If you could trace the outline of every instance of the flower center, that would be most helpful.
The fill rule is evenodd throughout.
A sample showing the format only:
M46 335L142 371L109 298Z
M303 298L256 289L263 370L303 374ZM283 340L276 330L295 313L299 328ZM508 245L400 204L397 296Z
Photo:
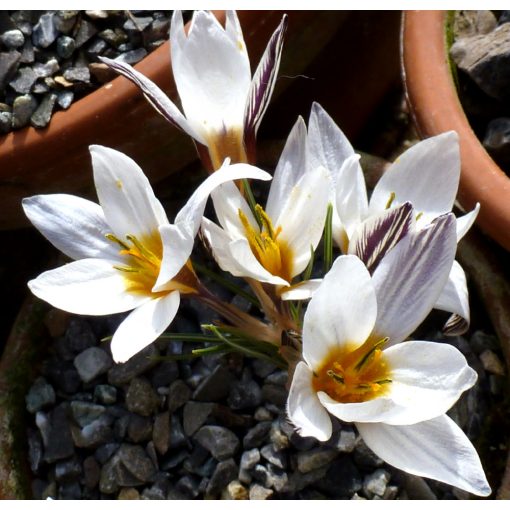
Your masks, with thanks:
M160 235L157 232L139 239L133 235L126 235L126 242L122 241L112 234L107 234L106 237L120 246L121 248L119 252L125 260L125 265L113 266L123 273L125 277L128 291L133 292L140 292L146 294L152 294L152 289L158 277L160 269L163 249Z
M237 128L225 129L213 132L207 139L209 154L214 171L220 168L227 157L231 159L231 164L240 163L245 163L248 161L243 140L243 134L241 129Z
M342 403L356 403L365 402L384 395L388 390L391 379L391 372L384 354L381 348L388 341L388 337L376 342L369 340L359 347L353 350L346 347L330 352L320 369L314 373L313 386L315 391L323 391L336 401Z
M252 252L263 267L273 275L278 276L287 281L290 282L292 278L292 255L291 251L285 242L277 239L281 231L281 227L274 229L270 218L261 206L258 203L255 207L255 212L259 220L261 226L258 230L252 226L243 212L239 209L238 213L245 230L246 237L249 243Z

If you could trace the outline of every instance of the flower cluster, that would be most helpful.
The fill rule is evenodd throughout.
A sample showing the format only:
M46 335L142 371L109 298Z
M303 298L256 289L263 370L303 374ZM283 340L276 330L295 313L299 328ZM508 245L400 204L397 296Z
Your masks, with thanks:
M455 259L457 242L475 221L479 207L459 219L451 212L458 186L460 166L457 134L451 132L425 140L408 149L384 174L368 199L360 159L343 133L320 105L314 103L307 126L301 117L293 127L272 176L254 165L256 132L267 107L277 75L287 20L285 16L275 31L253 77L237 14L228 12L224 29L211 13L196 12L186 33L180 11L174 12L170 34L173 70L183 112L151 81L126 64L106 59L102 60L137 85L160 114L195 139L208 175L171 223L141 169L126 155L102 146L90 146L98 204L70 195L38 195L23 200L24 213L46 238L74 262L46 272L28 283L32 293L54 306L77 314L104 315L132 310L114 334L110 345L115 362L124 362L164 333L178 312L180 299L197 299L217 312L223 323L204 326L204 341L214 340L217 352L240 351L287 367L291 379L286 413L301 434L325 441L332 435L332 419L354 423L368 446L386 462L405 471L439 480L484 497L491 494L478 455L466 436L446 414L463 392L474 386L477 376L457 349L443 343L407 339L434 307L452 313L444 332L458 334L469 327L469 308L465 274ZM249 284L251 298L264 314L254 317L215 296L201 279L190 257L198 232L219 267ZM255 200L249 180L271 181L264 207ZM323 252L322 278L311 278L322 244ZM209 196L215 209L215 220L203 216Z

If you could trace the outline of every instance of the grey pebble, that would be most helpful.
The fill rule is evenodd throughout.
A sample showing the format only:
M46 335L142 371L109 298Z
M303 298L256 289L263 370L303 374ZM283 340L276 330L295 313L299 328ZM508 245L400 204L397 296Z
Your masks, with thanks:
M247 432L243 439L243 448L246 450L252 449L261 446L265 443L270 431L272 426L272 422L264 421L266 422L261 422L256 425Z
M251 483L252 479L251 473L250 473L254 466L258 464L260 460L260 451L256 448L255 448L242 452L239 468L239 472L238 477L241 482L247 484Z
M104 406L87 402L79 401L71 401L70 407L73 418L80 427L84 427L90 424L104 414L106 410Z
M81 475L82 471L82 467L81 463L75 455L69 459L57 462L55 465L55 479L59 482L68 482L76 480Z
M78 29L74 32L75 46L77 48L79 48L93 37L98 31L96 27L91 23L82 18L79 23Z
M120 364L115 364L108 372L108 380L109 384L119 387L127 383L135 377L140 375L154 367L160 362L154 357L159 355L159 351L154 344L151 344L124 363Z
M47 48L54 42L58 35L58 31L55 25L55 13L48 13L43 15L39 18L39 22L34 26L32 36L32 41L34 45L43 48Z
M6 83L8 83L15 75L18 69L18 65L20 61L21 55L18 51L13 50L6 52L0 52L0 88L4 89Z
M1 34L0 39L3 44L9 49L15 49L20 47L24 45L25 39L23 33L18 29L12 29L14 30L9 30Z
M269 499L273 495L274 491L270 489L268 489L261 485L255 483L250 486L249 493L249 500L264 500Z
M52 386L42 377L38 377L30 388L30 389L25 398L26 406L27 411L33 414L50 405L54 404L56 400L55 392Z
M296 458L297 468L300 473L306 473L321 467L330 463L338 456L339 452L333 449L320 446L310 450L297 453Z
M275 466L284 470L287 466L287 457L284 450L275 450L272 444L267 444L262 447L260 451L261 456L269 462Z
M32 115L31 118L31 125L36 128L41 128L46 127L50 120L57 98L56 94L50 93L45 95L38 107Z
M139 414L131 414L129 418L127 430L127 435L129 440L134 443L140 443L145 442L151 439L153 434L153 426L152 419L148 417L137 415Z
M98 402L102 404L114 404L117 400L117 389L113 386L105 384L99 384L94 387L94 399Z
M1 112L0 113L0 134L5 134L11 131L12 121L12 112L3 111Z
M14 90L20 94L28 94L31 90L34 84L38 77L37 75L31 67L23 67L19 69L19 70L15 78L8 83Z
M86 83L90 82L90 72L88 67L70 67L64 71L63 76L67 80L71 82L82 82Z
M70 58L73 54L75 50L75 42L73 38L65 35L63 35L57 38L57 46L56 48L58 56L62 58L62 59L66 59Z
M191 436L203 425L204 425L213 412L216 404L190 401L185 404L183 411L183 424L184 432L187 436Z
M30 122L30 118L37 108L38 103L34 96L30 94L26 94L17 97L14 101L13 106L12 121L12 125L13 129L17 129L21 128L25 126Z
M185 382L179 379L170 384L167 399L167 403L169 412L174 412L185 404L190 398L192 393L191 390Z
M120 55L113 60L128 64L133 65L137 63L143 59L147 54L147 50L144 48L137 48L137 49L125 52Z
M49 428L45 448L44 458L46 462L51 463L71 456L74 452L74 446L69 418L69 407L65 402L52 410L49 415Z
M159 399L151 384L147 379L140 377L134 377L131 381L126 394L126 406L128 410L134 413L137 413L143 416L149 416L155 412L158 407Z
M210 402L220 400L226 397L229 393L231 383L233 379L233 375L228 369L221 365L218 365L210 374L205 377L193 393L193 400Z
M150 458L147 455L144 449L138 445L133 445L123 444L115 455L123 465L134 477L143 482L148 482L152 480L157 470Z
M218 460L224 460L234 455L239 448L240 444L239 440L235 434L227 428L213 425L205 425L195 434L194 439L203 447L211 453L212 456Z
M98 347L90 347L77 355L74 361L74 365L83 382L88 383L100 375L105 373L109 370L113 363L111 356L104 350ZM56 101L56 95L54 95Z
M383 469L378 469L375 471L365 476L363 483L363 491L367 497L371 497L375 495L382 497L384 496L387 486L387 485L391 478L391 476L389 472Z
M170 425L169 446L170 449L177 448L187 445L187 438L184 433L180 418L177 414L172 414L170 418Z
M154 424L152 432L152 439L155 447L157 451L160 455L165 455L169 448L170 434L170 413L167 411L157 415L154 420Z
M232 458L218 463L210 479L206 489L206 496L217 496L231 481L235 480L238 472L238 466Z

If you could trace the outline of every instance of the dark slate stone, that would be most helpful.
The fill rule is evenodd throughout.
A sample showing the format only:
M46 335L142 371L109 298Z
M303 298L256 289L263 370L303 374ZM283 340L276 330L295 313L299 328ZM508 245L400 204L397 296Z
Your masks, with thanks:
M96 459L92 456L89 456L84 459L83 464L83 482L86 488L92 489L96 487L99 483L100 478L101 468Z
M94 391L94 399L98 402L102 404L114 404L117 400L117 390L114 386L103 384L95 386Z
M216 402L226 397L229 393L231 383L233 379L233 375L228 369L221 365L218 365L210 374L203 379L193 394L193 400L209 402Z
M241 457L238 477L241 482L248 485L252 482L251 470L259 463L260 459L260 451L256 448L244 451Z
M138 445L134 445L122 444L116 455L123 465L134 477L143 482L151 482L157 471L155 466L142 447Z
M50 93L44 97L39 106L31 117L31 123L33 127L40 128L44 127L49 123L57 98L56 94Z
M58 493L58 499L63 500L79 500L82 498L82 494L80 485L77 481L73 481L59 486Z
M289 480L287 472L271 463L267 465L267 483L268 487L272 487L278 492L284 492L289 484Z
M226 428L213 425L205 425L195 434L194 439L203 447L209 451L214 458L221 461L233 456L239 448L240 444L239 440L233 432Z
M153 388L148 380L144 378L139 378L137 377L131 380L126 396L126 406L129 411L145 416L149 416L155 412L159 403L159 399Z
M38 77L37 75L31 67L23 67L19 69L19 70L15 78L8 83L17 93L22 94L28 94L31 90L34 84Z
M90 324L82 318L76 317L70 318L70 320L65 333L64 338L66 344L73 353L78 353L90 347L97 346L98 340Z
M288 394L287 390L283 387L278 385L272 384L264 384L262 388L262 392L263 400L269 402L278 406L284 407L286 403Z
M215 403L206 403L189 401L185 405L183 411L183 425L184 431L187 436L191 436L203 425L204 425L213 412L215 407Z
M172 414L170 420L169 448L172 449L181 447L187 444L187 439L184 433L182 425L178 415L176 414Z
M55 468L55 478L59 483L73 481L78 479L82 472L82 468L81 463L77 457L73 456L72 458L61 461L56 463Z
M285 387L288 381L288 375L287 371L281 370L276 370L267 376L265 380L265 383L270 384L272 384Z
M54 42L58 35L58 31L55 25L55 13L48 13L43 15L39 18L39 22L34 26L32 36L32 41L34 45L43 48L47 48Z
M272 423L270 422L260 422L252 428L246 434L243 439L243 448L247 450L261 446L265 443L271 429Z
M152 432L152 439L155 447L157 451L160 455L164 455L168 451L169 447L170 435L170 413L167 411L156 415Z
M261 448L260 453L264 459L265 459L275 466L284 470L287 466L287 457L284 450L275 450L272 444L267 444Z
M217 460L211 457L208 451L200 445L196 445L190 455L184 461L183 467L188 473L197 475L203 478L209 478L212 474L217 464Z
M152 438L152 419L147 417L141 416L137 414L131 414L129 418L127 433L128 437L132 442L137 443L146 442Z
M352 495L362 489L362 477L358 469L349 456L342 456L333 461L329 466L325 476L315 484L318 489L333 498L341 498L352 497Z
M69 34L72 30L76 22L78 17L79 11L65 10L67 11L57 11L54 19L55 25L58 31L64 34Z
M179 368L177 362L173 360L165 361L159 364L153 371L151 375L151 379L152 385L156 388L169 385L176 380L179 376Z
M185 382L179 379L170 384L167 399L168 410L171 412L175 411L187 402L190 398L192 393L190 388Z
M154 358L160 354L157 348L154 344L151 344L131 358L126 363L120 364L116 364L108 371L108 380L109 384L119 387L129 382L133 378L142 374L157 365L160 362Z
M112 47L117 48L128 40L128 36L125 32L118 28L112 29L106 29L98 33L98 37L105 41Z
M124 30L129 31L135 31L140 32L146 29L153 21L152 16L146 16L144 17L133 17L125 21L123 26Z
M144 48L138 48L133 50L124 52L113 60L117 60L116 61L128 64L133 65L137 63L143 59L147 54L147 50Z
M21 54L17 51L13 50L8 52L0 52L0 89L4 89L6 84L14 77L18 69L18 65L21 57Z
M366 468L375 468L379 467L383 465L384 461L377 456L365 443L363 440L360 440L356 446L354 453L354 460L358 466Z
M227 459L229 460L222 461L218 463L210 479L206 489L206 496L215 496L221 493L222 490L232 481L236 479L238 467L233 459Z
M30 64L34 62L35 58L34 49L32 43L30 39L26 39L22 49L21 48L21 52L20 63L26 64Z
M330 463L333 459L339 455L339 452L333 449L321 446L319 446L310 450L297 453L296 457L297 469L303 474L321 467Z
M264 360L258 359L252 359L252 366L256 375L264 380L270 374L276 370L276 366L274 364Z
M70 67L64 71L63 76L65 79L71 82L79 82L90 83L90 72L88 67Z
M52 58L43 63L37 62L31 67L39 78L43 78L51 76L57 72L60 67L58 61L54 58Z
M43 449L42 442L40 438L39 434L31 429L28 429L27 438L28 436L28 454L30 466L34 473L38 473L42 463L43 457Z
M101 405L95 404L89 402L79 401L73 401L70 403L72 415L75 421L80 427L84 427L90 424L96 420L105 413L105 407Z
M38 377L34 382L25 398L27 411L33 414L47 406L54 404L56 399L54 388L42 377Z
M98 447L95 451L94 455L97 461L102 465L106 463L111 457L120 447L120 443L107 443Z
M104 414L102 417L85 426L81 429L77 428L72 428L73 436L73 440L76 446L80 448L95 448L103 444L111 442L113 439L113 431Z
M83 382L87 383L93 380L100 375L105 373L109 370L113 363L111 356L104 350L98 347L90 347L76 356L74 364Z
M239 410L253 408L259 406L262 401L262 390L255 380L250 380L248 381L240 381L232 385L227 401L228 405L233 409Z
M1 111L0 114L0 134L5 134L11 131L12 123L12 113L8 111Z
M200 493L199 488L200 483L197 478L190 475L185 475L179 479L175 485L175 489L184 495L192 499L197 498Z
M79 48L88 41L98 32L97 28L93 24L89 22L84 19L81 19L77 30L75 30L74 38L75 40L75 47Z
M58 406L51 411L49 420L50 424L44 458L46 462L51 463L71 456L74 452L74 446L69 418L69 407L66 402Z
M63 35L57 38L57 44L56 48L58 56L63 59L67 59L71 57L74 52L75 48L75 43L74 39L65 35Z

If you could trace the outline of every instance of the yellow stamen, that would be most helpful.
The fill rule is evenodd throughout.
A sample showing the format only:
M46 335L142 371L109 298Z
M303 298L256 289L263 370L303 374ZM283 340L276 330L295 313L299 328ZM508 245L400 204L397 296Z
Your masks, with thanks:
M377 341L369 340L359 347L355 348L348 347L338 348L331 351L320 368L314 373L313 384L315 391L323 391L336 401L342 403L358 403L367 401L383 395L388 391L391 380L391 372L381 347L387 342L388 337Z
M261 229L252 226L244 213L239 209L238 214L245 230L245 234L253 254L264 268L273 275L278 276L290 282L292 271L292 254L287 244L278 238L281 232L281 226L275 230L269 217L262 207L257 204L255 208L255 212L260 221Z
M243 132L241 128L232 128L212 133L206 140L213 169L216 170L220 168L227 157L231 159L231 164L238 163L246 163L248 160L243 139Z
M385 209L389 209L396 196L395 192L391 192L390 195L390 196L386 204Z

